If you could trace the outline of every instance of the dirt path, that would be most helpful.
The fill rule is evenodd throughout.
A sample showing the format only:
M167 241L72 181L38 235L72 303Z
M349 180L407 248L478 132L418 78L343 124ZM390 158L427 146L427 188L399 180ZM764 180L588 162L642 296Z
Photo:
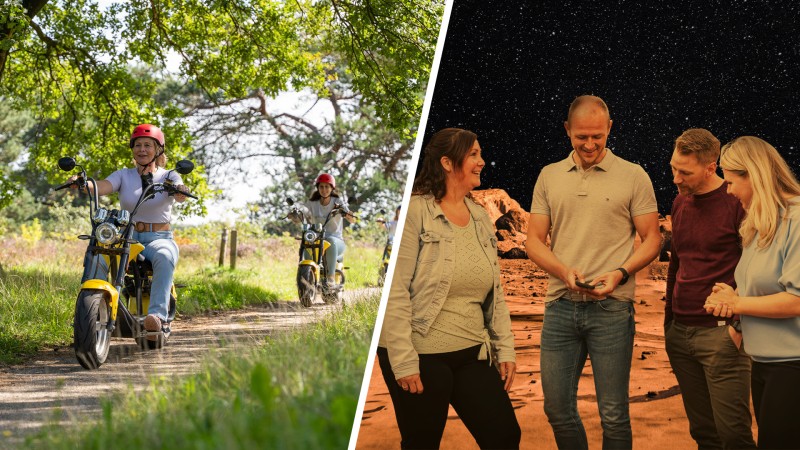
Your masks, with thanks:
M302 308L298 302L282 302L212 315L177 319L173 324L173 332L168 345L160 351L143 351L130 339L114 338L107 361L99 370L87 371L79 366L71 348L62 348L38 355L25 364L0 368L0 449L14 448L25 435L38 431L45 424L56 418L67 421L83 416L98 417L100 413L100 397L132 386L146 387L150 376L172 376L192 373L211 349L229 349L262 343L265 336L278 331L290 330L316 321L341 306L322 304L318 296L315 304L308 308ZM345 302L349 303L378 292L377 288L345 291Z

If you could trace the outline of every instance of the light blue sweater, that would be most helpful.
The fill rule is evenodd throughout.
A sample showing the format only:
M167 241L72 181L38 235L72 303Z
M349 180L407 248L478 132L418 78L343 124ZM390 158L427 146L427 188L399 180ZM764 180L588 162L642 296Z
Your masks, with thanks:
M735 277L740 297L749 297L764 296L784 292L800 297L800 196L792 198L788 213L782 210L781 215L786 218L780 221L773 241L766 249L757 249L758 234L744 250L735 272ZM745 351L757 362L778 362L800 360L800 317L774 319L742 315L741 319Z

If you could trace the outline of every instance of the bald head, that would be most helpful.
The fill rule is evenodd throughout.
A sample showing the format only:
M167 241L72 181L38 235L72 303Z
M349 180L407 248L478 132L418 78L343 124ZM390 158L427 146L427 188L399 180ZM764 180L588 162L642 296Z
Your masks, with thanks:
M568 117L565 125L569 126L574 117L580 116L585 117L591 117L600 115L604 116L606 120L610 120L610 116L608 108L605 102L599 97L591 95L581 95L583 96L576 97L569 107Z

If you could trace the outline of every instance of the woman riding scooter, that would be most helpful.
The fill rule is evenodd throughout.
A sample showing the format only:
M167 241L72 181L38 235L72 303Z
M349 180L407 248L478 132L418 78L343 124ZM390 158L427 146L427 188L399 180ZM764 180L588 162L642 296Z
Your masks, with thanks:
M383 224L387 231L387 246L390 247L393 243L394 238L401 208L399 205L396 209L395 214L393 220L387 221L383 218L376 219L376 222Z
M186 196L179 194L170 197L166 192L161 192L142 204L131 219L136 225L132 238L146 247L141 254L152 264L153 273L148 314L144 321L144 329L149 332L162 332L168 335L170 331L170 324L168 320L168 307L174 271L179 257L179 250L173 238L173 233L170 226L173 201L182 202L186 200ZM121 207L129 211L133 210L142 193L144 185L156 183L163 183L167 177L164 133L157 127L149 124L135 126L129 142L135 167L117 170L103 180L97 181L97 193L102 196L118 192ZM177 172L171 172L169 176L171 182L181 191L188 192ZM147 340L157 340L157 335L149 334ZM105 267L97 269L102 273L108 272ZM89 182L88 188L91 192L95 187ZM103 267L106 263L101 259L98 264Z
M342 216L353 222L356 217L348 210L346 201L340 198L340 194L336 188L334 177L327 173L322 173L316 178L315 183L316 190L305 204L305 213L313 223L323 224L326 218L333 208L338 206L343 213L332 216L325 227L325 240L331 244L330 248L325 253L325 266L331 268L335 268L337 259L343 254L346 248L343 238L343 225ZM328 270L323 290L332 290L335 285L335 270Z

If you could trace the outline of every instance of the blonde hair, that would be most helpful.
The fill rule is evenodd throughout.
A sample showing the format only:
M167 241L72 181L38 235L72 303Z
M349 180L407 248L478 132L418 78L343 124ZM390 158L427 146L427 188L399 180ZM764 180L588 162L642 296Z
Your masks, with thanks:
M758 233L758 248L765 248L770 245L775 235L780 219L780 208L788 209L789 201L783 196L787 194L794 196L800 195L800 184L785 161L774 147L762 139L751 136L741 136L723 146L721 151L720 166L724 169L748 178L752 186L752 198L745 217L740 227L743 246L748 246Z

